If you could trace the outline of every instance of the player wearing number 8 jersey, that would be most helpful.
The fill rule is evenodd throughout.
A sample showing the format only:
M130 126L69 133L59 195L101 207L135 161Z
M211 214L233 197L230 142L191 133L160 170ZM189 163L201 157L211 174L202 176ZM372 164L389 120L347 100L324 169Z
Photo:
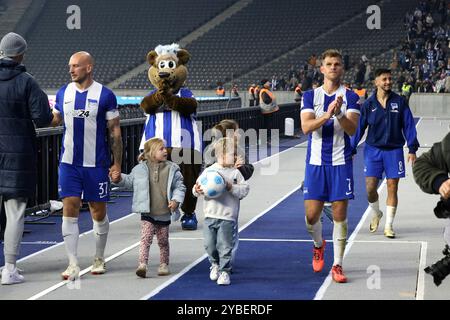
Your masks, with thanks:
M111 155L107 141L107 129L109 129L111 149L114 159L111 170L121 172L122 146L121 132L116 98L112 91L95 81L92 77L94 62L90 54L86 52L78 52L71 56L69 63L69 72L71 76L72 82L64 86L57 92L54 112L53 126L64 123L64 130L60 160L58 189L63 202L63 213L62 232L69 261L69 267L61 274L64 279L76 279L79 275L79 268L77 258L77 251L79 234L78 223L79 211L82 199L88 202L93 221L93 226L96 243L96 252L91 273L96 274L102 274L106 271L105 267L104 254L109 227L109 222L106 213L106 203L109 199L109 180L108 173Z
M380 220L383 214L379 208L379 196L377 191L378 183L384 172L387 180L386 220L384 230L384 235L389 238L395 238L395 233L393 229L393 223L398 203L397 195L399 179L405 177L405 168L403 147L406 140L408 148L408 156L407 161L414 164L419 146L413 115L405 99L392 91L392 78L390 70L382 68L375 71L375 80L376 92L362 105L360 122L357 132L352 138L352 144L355 154L358 143L368 127L364 154L367 197L371 213L369 231L373 233L377 231Z
M321 87L305 92L302 99L301 122L303 133L309 135L305 172L304 189L303 187L306 217L306 226L314 241L312 266L315 272L320 272L324 265L324 254L325 242L322 237L322 225L320 219L321 213L325 202L331 202L333 214L333 235L334 261L332 271L333 280L337 282L343 282L347 281L342 269L342 262L346 244L347 232L347 211L348 199L353 199L352 149L350 143L350 136L355 133L359 118L360 108L358 101L359 97L353 92L346 89L341 83L343 72L342 57L338 50L329 49L322 54L322 64L320 69L324 76L324 83Z

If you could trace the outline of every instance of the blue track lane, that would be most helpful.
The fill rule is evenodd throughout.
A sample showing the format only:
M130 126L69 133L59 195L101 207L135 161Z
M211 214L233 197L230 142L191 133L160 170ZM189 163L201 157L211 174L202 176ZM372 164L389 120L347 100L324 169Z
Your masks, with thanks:
M312 270L312 242L264 241L254 241L250 239L270 239L311 240L310 236L306 230L304 219L303 194L297 190L279 204L254 222L240 233L240 238L249 240L240 241L236 259L231 277L232 281L231 286L219 286L214 282L209 280L209 262L205 259L169 286L165 288L149 299L162 300L192 300L237 300L268 299L272 300L307 299L313 299L326 277L333 261L333 247L332 242L328 243L325 252L325 267L323 273L315 274ZM351 235L367 207L365 192L365 179L363 173L363 154L361 146L357 155L354 160L355 200L350 202L348 214L348 235ZM324 217L323 232L325 239L332 239L332 224Z

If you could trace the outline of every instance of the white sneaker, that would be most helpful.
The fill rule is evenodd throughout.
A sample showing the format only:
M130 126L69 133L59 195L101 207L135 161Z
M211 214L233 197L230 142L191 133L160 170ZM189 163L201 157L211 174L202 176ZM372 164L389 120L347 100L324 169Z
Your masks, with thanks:
M96 275L103 274L106 272L106 268L104 259L102 258L97 258L97 256L94 260L94 262L90 273Z
M385 226L384 233L384 234L387 238L391 238L391 239L395 238L396 235L392 227L393 226Z
M383 215L382 211L380 211L376 214L372 215L371 221L370 222L369 231L372 233L376 232L378 228L379 224L380 221L383 216Z
M158 269L158 275L161 276L165 276L170 274L170 270L167 264L163 263L161 263Z
M145 263L140 263L136 271L136 275L142 278L146 278L147 266Z
M220 275L218 279L217 280L217 284L220 285L230 285L230 283L231 283L229 274L227 272L223 271Z
M79 278L79 274L80 270L79 266L69 264L69 265L65 271L61 273L62 279L64 280L68 280L73 281L78 278Z
M217 281L217 280L219 277L219 266L216 264L212 264L212 266L210 268L210 274L209 276L212 281Z
M1 283L3 285L8 285L20 283L24 281L24 277L21 275L20 275L18 270L16 266L13 271L8 271L6 267L2 270L2 274Z

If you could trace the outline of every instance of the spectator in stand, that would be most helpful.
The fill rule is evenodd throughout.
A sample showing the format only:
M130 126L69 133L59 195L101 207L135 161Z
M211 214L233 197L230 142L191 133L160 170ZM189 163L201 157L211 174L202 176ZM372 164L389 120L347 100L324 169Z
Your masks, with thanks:
M397 80L398 92L401 92L402 90L402 88L403 84L406 80L405 76L403 72L401 72L400 75Z
M440 80L436 81L436 88L435 88L437 93L444 93L445 91L446 80L447 78L445 74L441 74Z
M344 64L344 70L348 70L350 65L350 60L349 56L347 52L344 52L343 60Z
M278 86L278 80L276 76L274 75L272 76L271 85L271 91L273 91L277 90Z
M428 14L425 19L425 21L427 28L432 28L434 23L434 19L432 17L431 13L428 13Z
M286 82L284 78L285 77L281 77L281 78L278 83L279 87L280 90L284 90L285 92L286 88Z
M238 87L237 84L233 84L231 91L231 96L234 97L239 97Z
M255 95L255 89L256 85L254 83L249 87L248 91L249 105L251 107L255 105L256 96Z
M405 99L408 105L409 105L409 99L412 93L412 86L408 83L410 82L404 82L404 83L401 90L401 94Z
M312 66L312 67L316 67L317 62L317 58L315 54L313 54L309 57L308 62L308 64Z
M445 85L445 89L444 92L446 93L450 93L450 75L448 71L447 73Z
M428 78L426 78L423 85L424 89L424 92L427 93L433 93L434 91L433 85L430 79Z
M302 94L302 89L301 84L298 84L295 89L294 92L294 100L296 103L300 103L302 98L303 92Z

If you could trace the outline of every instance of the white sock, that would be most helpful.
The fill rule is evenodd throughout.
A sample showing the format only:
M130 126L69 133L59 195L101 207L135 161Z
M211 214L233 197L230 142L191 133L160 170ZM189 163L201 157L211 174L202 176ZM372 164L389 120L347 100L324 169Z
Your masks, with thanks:
M104 219L101 221L97 221L93 220L93 228L96 241L96 252L95 257L102 258L104 258L104 253L106 245L109 229L109 220L107 214Z
M372 210L372 216L376 216L379 212L380 211L379 208L379 202L378 200L374 202L373 203L369 202L369 206Z
M333 265L338 265L342 266L343 258L345 250L347 237L347 231L348 227L347 220L343 220L345 221L337 222L339 221L334 221L333 228L333 241L334 257L334 261Z
M396 212L396 209L398 208L391 206L387 206L386 208L387 214L385 228L392 228L392 226Z
M67 254L69 259L69 263L73 265L78 265L77 254L78 243L79 235L78 218L67 217L63 217L62 228L62 233L64 240Z
M308 224L306 217L305 215L305 220L307 229L310 234L312 237L314 242L314 246L317 248L323 247L322 246L323 242L322 233L322 224L320 220L320 219L313 225Z
M9 272L13 272L15 270L16 266L15 264L9 263L5 263L5 267Z

